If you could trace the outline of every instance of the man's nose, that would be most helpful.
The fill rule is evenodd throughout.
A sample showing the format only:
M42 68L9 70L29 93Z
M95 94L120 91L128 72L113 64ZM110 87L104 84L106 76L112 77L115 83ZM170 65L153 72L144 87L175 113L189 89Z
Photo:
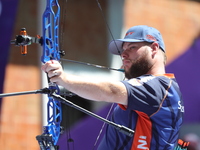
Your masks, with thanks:
M126 49L122 51L121 56L123 58L129 57L128 56L128 50Z

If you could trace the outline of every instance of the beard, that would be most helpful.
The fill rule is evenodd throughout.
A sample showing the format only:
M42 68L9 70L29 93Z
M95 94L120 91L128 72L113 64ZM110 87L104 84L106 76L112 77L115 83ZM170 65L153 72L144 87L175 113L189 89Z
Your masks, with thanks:
M135 78L148 73L149 71L152 67L152 62L151 64L148 58L147 51L144 53L143 54L143 55L139 57L135 60L132 60L132 64L129 70L126 70L125 68L125 77L128 79Z

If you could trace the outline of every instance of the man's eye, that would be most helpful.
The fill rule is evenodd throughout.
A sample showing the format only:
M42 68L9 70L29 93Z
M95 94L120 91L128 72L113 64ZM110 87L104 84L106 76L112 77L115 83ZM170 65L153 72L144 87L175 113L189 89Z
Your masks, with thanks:
M135 46L131 46L130 48L131 50L137 48Z

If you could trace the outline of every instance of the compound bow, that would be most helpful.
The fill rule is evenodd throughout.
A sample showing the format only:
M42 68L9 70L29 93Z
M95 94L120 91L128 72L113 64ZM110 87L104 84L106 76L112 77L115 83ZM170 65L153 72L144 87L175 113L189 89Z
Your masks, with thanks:
M39 37L30 37L27 33L25 28L22 28L19 35L16 36L16 39L11 41L11 44L16 44L14 45L20 46L22 55L26 55L27 53L27 45L29 45L33 43L37 43L41 45L43 48L43 50L41 58L41 63L45 63L50 60L55 60L59 61L60 60L60 56L64 56L64 51L61 51L59 47L59 34L60 12L60 7L58 3L58 0L47 0L46 3L46 8L43 14L43 30L42 37L38 36ZM57 144L60 134L61 133L63 129L60 125L61 124L62 116L61 102L55 99L52 93L56 93L58 96L60 92L58 86L54 83L49 82L49 78L48 80L49 85L49 89L45 90L39 90L39 92L32 92L35 93L42 93L48 94L47 111L47 125L43 127L43 134L36 137L40 146L41 150L58 150L58 146ZM85 65L94 66L100 68L119 71L122 72L124 71L121 69L115 69L107 67L92 64L79 62L77 61L73 61L73 62L77 63L87 64ZM117 125L118 129L123 131L125 127L121 126L123 127ZM106 120L106 119L101 118L101 120L107 121ZM98 1L97 2L99 7L101 6L100 5ZM64 59L68 62L69 60ZM85 111L83 112L87 112L87 110ZM132 136L132 132L131 130L131 134Z
M60 7L58 3L58 0L47 0L46 8L43 14L43 34L42 39L43 53L41 59L42 62L45 63L50 60L60 60L60 56L59 41L59 32L60 12ZM61 131L60 122L61 124L62 116L61 103L53 98L50 94L48 94L47 113L48 117L47 118L48 122L47 126L44 126L43 130L43 134L36 137L42 150L50 149L53 150L57 150L58 146L56 145L60 135ZM50 83L48 79L49 84L49 88L52 92L56 92L56 94L59 94L59 90L58 86L54 83Z
M60 7L58 3L58 0L47 0L46 3L46 8L43 14L43 30L42 37L38 36L39 37L32 37L28 36L25 28L21 28L20 35L17 35L15 40L11 41L11 44L14 44L21 47L21 54L26 56L27 52L27 45L29 45L33 43L40 43L43 48L43 50L41 58L41 63L45 63L50 60L60 60L61 52L59 48L59 33L60 11ZM58 141L62 128L60 125L61 124L62 116L61 103L53 98L50 94L53 93L59 94L59 90L58 86L54 83L49 82L48 78L49 88L50 92L48 95L47 110L47 120L48 124L47 125L43 127L43 134L36 137L40 146L41 150L58 150L58 145L56 145Z

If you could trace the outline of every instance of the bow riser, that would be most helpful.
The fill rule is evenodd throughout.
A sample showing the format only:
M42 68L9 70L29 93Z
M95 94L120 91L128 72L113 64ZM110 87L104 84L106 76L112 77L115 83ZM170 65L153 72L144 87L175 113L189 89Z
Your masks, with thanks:
M59 30L60 12L60 7L58 3L58 0L47 0L47 3L46 8L43 14L43 53L41 59L42 62L44 63L50 60L60 60L59 45Z
M43 41L43 53L41 57L41 62L45 63L50 60L60 60L59 45L59 31L60 11L60 7L58 3L58 0L47 0L46 8L43 14L43 37L42 35ZM51 96L51 94L48 94L47 113L47 119L48 123L47 126L44 126L44 130L42 135L36 137L42 150L45 146L45 150L52 149L52 148L57 149L59 148L56 145L60 136L61 128L60 126L62 118L62 114L61 103L58 101L54 100ZM49 83L49 88L52 92L56 92L56 94L59 94L59 90L58 86L54 83Z

